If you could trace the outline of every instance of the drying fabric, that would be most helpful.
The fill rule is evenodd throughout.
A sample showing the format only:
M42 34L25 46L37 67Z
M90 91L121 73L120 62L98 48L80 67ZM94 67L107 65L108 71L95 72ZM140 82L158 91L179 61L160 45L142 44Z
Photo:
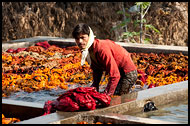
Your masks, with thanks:
M12 53L18 53L22 51L24 51L28 48L17 48L16 50L9 48L11 49L9 49L5 52Z
M93 110L97 108L98 107L105 107L109 106L111 101L111 97L105 94L97 92L95 87L80 87L73 89L69 90L65 93L60 96L54 101L49 101L45 102L44 109L45 112L44 115L49 114L53 112L55 112L55 110L63 111L67 112L82 111Z
M11 49L9 49L5 52L12 53L16 50L9 48Z
M50 44L46 41L42 42L39 42L34 45L39 46L46 48L44 49L46 49L50 47Z
M28 48L18 48L13 52L18 53L22 51L24 51Z
M17 48L16 50L9 48L11 49L9 49L5 52L12 53L18 53L22 51L24 51L28 48ZM50 47L50 44L46 41L42 42L39 42L34 45L39 46L46 48L44 49L46 49Z

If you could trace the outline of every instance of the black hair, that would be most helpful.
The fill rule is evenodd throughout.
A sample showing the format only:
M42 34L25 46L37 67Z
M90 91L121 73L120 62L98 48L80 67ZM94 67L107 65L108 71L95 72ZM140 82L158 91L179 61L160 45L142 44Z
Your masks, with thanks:
M90 34L90 30L88 25L83 23L81 23L76 26L75 27L72 33L72 35L75 39L76 38L81 34L85 34L89 35Z

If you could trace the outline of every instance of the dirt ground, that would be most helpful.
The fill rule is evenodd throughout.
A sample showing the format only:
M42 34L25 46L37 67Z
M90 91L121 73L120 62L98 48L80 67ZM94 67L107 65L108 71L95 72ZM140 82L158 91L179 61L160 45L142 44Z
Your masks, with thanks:
M127 2L123 4L123 2L2 2L2 42L6 42L6 41L37 36L51 36L68 38L72 38L72 31L76 24L81 23L86 23L90 25L96 36L100 39L111 39L115 41L119 41L118 37L121 33L123 29L116 31L110 31L114 26L123 20L123 16L118 14L117 15L117 11L122 10L122 7L128 8L134 5L134 2ZM150 31L145 32L150 35L153 44L169 45L184 46L188 46L188 2L152 2L149 10L145 18L147 20L147 24L151 24L159 30L162 33L160 34ZM128 29L135 32L134 26L132 25L128 25Z

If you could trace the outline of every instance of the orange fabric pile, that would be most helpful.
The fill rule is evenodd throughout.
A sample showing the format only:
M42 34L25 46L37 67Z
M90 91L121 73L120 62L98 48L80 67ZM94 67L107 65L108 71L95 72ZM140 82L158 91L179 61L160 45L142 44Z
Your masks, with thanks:
M92 71L86 61L84 66L80 66L81 56L81 52L77 46L62 48L54 45L46 46L46 48L42 46L35 45L27 48L27 49L18 53L14 52L10 53L2 52L2 97L8 97L11 93L25 90L23 91L30 92L44 90L48 90L60 88L64 90L68 90L68 84L87 84L93 82ZM149 53L151 54L143 53L131 53L133 61L137 67L138 71L138 79L136 83L141 86L148 85L150 88L174 83L183 81L188 80L188 56L183 55L182 53L176 54L161 54ZM109 75L103 75L100 85L109 83L108 82Z
M16 118L7 118L3 115L5 114L2 114L2 124L11 124L16 122L20 122L20 120Z

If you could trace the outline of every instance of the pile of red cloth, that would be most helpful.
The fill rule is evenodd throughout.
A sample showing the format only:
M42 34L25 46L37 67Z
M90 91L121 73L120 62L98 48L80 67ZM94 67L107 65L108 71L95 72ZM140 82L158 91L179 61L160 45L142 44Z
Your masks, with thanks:
M40 46L46 49L50 47L50 43L49 45L48 41L43 41L45 42L39 42L34 45L39 46ZM24 51L28 48L19 48L15 50L16 49L11 49L11 48L6 51L6 52L11 53L19 53L20 51Z
M58 97L55 101L51 101L49 100L45 102L44 109L45 112L44 115L52 113L56 111L56 110L68 112L80 111L89 110L93 110L97 108L98 107L105 107L109 106L111 101L111 97L105 94L106 93L101 93L97 92L95 87L79 87L77 88L68 90L67 92Z
M44 49L46 49L50 47L50 43L49 45L48 41L43 41L45 42L39 42L34 45L39 46L46 48Z
M12 53L19 53L20 51L24 51L28 48L19 48L15 50L13 49L9 49L5 52Z

